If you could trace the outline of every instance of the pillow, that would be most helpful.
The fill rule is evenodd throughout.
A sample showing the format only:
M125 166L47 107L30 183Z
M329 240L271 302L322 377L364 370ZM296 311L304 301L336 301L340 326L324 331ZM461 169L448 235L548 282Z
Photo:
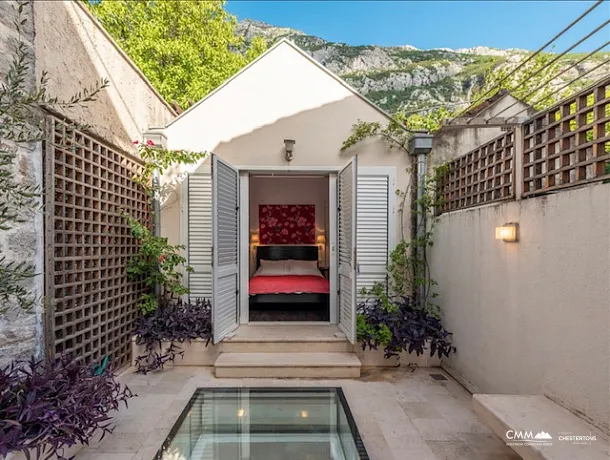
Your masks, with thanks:
M323 276L318 267L318 262L315 260L310 261L306 260L289 260L289 275L317 276L323 277Z
M280 276L287 275L289 270L288 268L287 261L281 260L276 261L272 260L266 260L260 259L260 266L255 273L254 276Z

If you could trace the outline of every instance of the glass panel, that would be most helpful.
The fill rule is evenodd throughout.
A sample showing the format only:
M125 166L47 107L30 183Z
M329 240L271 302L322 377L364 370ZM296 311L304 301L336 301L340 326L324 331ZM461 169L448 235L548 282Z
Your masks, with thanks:
M198 389L188 404L156 457L160 460L346 460L368 459L342 391L338 388L233 388L229 389Z

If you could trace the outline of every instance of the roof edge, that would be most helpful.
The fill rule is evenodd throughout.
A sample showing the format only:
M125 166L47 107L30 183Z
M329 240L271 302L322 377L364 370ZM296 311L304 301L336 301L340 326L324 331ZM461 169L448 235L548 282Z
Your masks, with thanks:
M174 124L178 120L212 96L221 90L236 78L258 62L282 44L287 44L310 62L323 71L359 98L365 102L389 120L394 121L394 118L387 112L382 109L377 105L360 93L340 77L321 64L290 40L286 38L282 38L270 48L226 80L220 85L186 110L178 115L178 116L164 127L167 128ZM406 132L407 128L401 125Z

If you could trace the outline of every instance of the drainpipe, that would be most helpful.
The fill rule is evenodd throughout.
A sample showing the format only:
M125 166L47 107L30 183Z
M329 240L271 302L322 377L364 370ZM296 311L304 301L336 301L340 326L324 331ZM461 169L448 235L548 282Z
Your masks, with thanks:
M161 211L159 187L160 187L160 171L156 168L152 174L152 185L153 191L151 199L152 199L152 232L154 236L160 236L161 233L160 228ZM166 138L163 132L159 129L154 128L144 133L144 140L145 142L149 140L153 142L155 147L161 149L166 148ZM155 293L158 298L162 294L161 290L161 286L157 285L155 288Z
M154 236L160 236L160 212L161 212L159 191L160 181L159 176L159 172L156 168L153 172L152 179L153 194L152 197L152 230Z
M152 185L153 189L152 204L152 231L154 236L160 236L160 213L161 209L160 204L160 196L159 192L160 180L160 173L158 170L154 170L152 176ZM155 147L161 149L166 147L167 139L164 133L158 128L152 128L143 134L145 142L149 140L153 142Z
M424 238L427 228L425 211L425 206L422 205L422 200L425 194L426 186L427 164L427 157L432 149L432 140L433 136L426 131L415 131L410 138L408 145L408 151L410 155L416 163L414 170L414 179L416 186L415 191L412 195L412 211L415 213L412 228L412 240ZM424 302L426 286L420 285L413 294L417 302ZM418 245L415 249L414 255L418 261L424 261L425 255L425 248Z

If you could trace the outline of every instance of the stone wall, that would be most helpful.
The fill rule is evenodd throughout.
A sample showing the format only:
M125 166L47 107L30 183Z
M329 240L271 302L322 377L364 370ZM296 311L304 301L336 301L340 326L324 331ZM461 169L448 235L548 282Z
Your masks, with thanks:
M41 351L42 337L42 311L41 302L37 302L31 312L26 312L15 306L3 306L8 308L6 314L0 314L0 366L4 365L12 358L26 358L33 353L37 354ZM0 254L6 257L6 261L24 261L33 265L38 273L43 274L43 219L40 213L30 212L22 216L24 221L14 225L12 229L0 232ZM17 2L5 1L0 3L0 79L3 80L10 66L18 39L14 24L17 17ZM15 163L15 178L42 186L42 147L40 143L16 146L17 156ZM32 8L30 3L24 11L30 19L24 28L22 37L33 59L34 55L34 31L32 19ZM43 276L40 275L23 283L31 291L34 298L41 299L43 295ZM35 66L33 60L27 80L28 88L35 88Z

